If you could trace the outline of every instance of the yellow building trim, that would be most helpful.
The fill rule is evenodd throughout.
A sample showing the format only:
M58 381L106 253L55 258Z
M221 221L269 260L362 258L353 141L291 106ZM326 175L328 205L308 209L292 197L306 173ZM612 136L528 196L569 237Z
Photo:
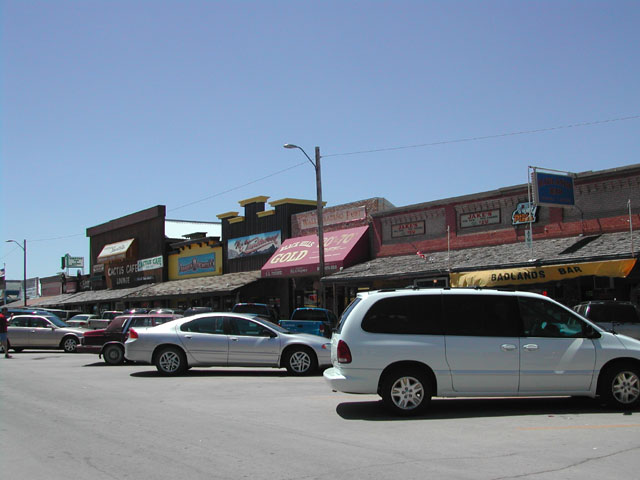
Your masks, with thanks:
M237 217L239 212L235 211L236 212L233 211L229 212L228 212L220 214L217 215L217 218L221 220L224 219L233 217Z
M251 198L239 201L240 206L244 207L249 204L254 203L264 203L271 197L265 196L257 196Z
M300 205L317 206L317 200L309 200L289 198L282 199L270 202L268 203L273 207L285 204L293 204ZM323 202L323 206L326 205L326 202Z
M260 218L268 216L273 215L275 214L275 210L265 210L267 211L258 212L257 215Z
M229 223L232 224L243 222L245 219L245 217L243 216L239 216L234 218L229 219Z

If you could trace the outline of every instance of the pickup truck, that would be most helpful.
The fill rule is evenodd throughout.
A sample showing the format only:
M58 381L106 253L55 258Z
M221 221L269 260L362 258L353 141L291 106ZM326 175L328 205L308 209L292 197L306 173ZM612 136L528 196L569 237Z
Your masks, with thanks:
M279 325L292 332L303 333L307 333L331 338L332 330L337 324L337 319L334 313L327 309L311 307L299 308L294 310L289 320L280 320Z
M105 329L94 330L85 332L77 348L77 353L94 353L104 358L105 362L110 365L118 365L124 363L124 343L128 336L130 327L134 327L138 330L155 326L182 317L182 315L168 314L131 314L129 315L121 315L114 318Z
M239 313L255 314L265 318L274 323L278 323L278 316L276 312L273 308L266 304L260 303L237 303L232 307L232 312Z

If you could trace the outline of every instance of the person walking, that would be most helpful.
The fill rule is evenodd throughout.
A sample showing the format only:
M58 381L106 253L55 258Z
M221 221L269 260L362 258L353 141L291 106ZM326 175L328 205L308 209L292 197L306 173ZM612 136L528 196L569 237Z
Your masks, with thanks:
M3 307L0 314L0 340L5 354L5 358L13 358L8 352L8 340L7 336L8 326L8 321L7 317L8 311L6 307Z

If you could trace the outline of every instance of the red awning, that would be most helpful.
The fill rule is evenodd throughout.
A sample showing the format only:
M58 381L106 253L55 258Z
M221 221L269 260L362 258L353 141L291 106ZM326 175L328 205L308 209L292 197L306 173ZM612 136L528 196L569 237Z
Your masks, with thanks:
M262 277L287 277L317 275L319 270L318 235L309 235L285 240L278 249L262 268ZM368 226L324 233L325 257L325 275L336 271L340 268L352 265L365 259L368 253L368 238L366 234Z

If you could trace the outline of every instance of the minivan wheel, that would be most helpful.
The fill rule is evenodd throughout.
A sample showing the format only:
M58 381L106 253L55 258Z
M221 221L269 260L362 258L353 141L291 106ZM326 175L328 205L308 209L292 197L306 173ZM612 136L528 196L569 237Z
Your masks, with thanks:
M166 347L160 350L156 356L155 362L157 369L162 375L169 376L175 376L183 374L187 369L187 362L184 354L178 347Z
M104 349L103 356L104 360L106 364L113 365L119 365L124 363L124 352L121 346L115 345L109 345Z
M427 376L423 373L415 369L409 370L399 370L388 373L383 381L381 394L385 407L394 413L405 416L416 415L423 411L429 404L431 397L431 387Z
M635 366L627 364L621 364L608 368L603 374L602 394L605 401L609 406L619 409L630 409L637 408L640 404L640 369Z

